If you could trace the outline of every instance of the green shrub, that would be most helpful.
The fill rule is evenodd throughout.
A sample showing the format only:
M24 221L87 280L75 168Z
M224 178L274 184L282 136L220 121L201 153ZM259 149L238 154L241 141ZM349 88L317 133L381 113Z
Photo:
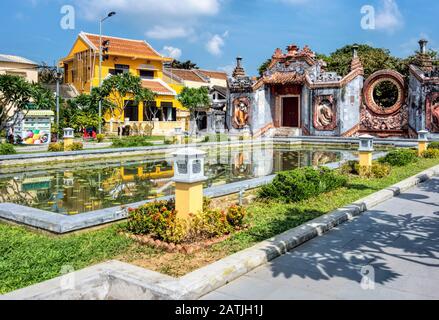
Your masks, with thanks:
M66 151L78 151L83 150L83 143L79 142L72 142L74 143L69 146L68 146L63 150Z
M9 143L0 143L0 155L9 155L16 154L16 151L13 145Z
M364 167L360 167L359 162L357 161L348 161L340 167L341 174L356 175L368 178L382 178L386 177L390 174L391 170L390 165L384 163L374 162L373 163L371 168Z
M307 199L325 192L333 190L346 185L347 181L347 178L328 168L321 168L315 169L307 167L309 168L301 168L290 171L279 173L271 183L262 187L259 192L259 197L263 199L277 199L286 202L295 202Z
M62 152L64 148L62 143L58 142L54 142L56 143L50 143L48 149L49 152Z
M386 163L392 166L398 166L400 167L405 166L416 161L417 161L417 153L415 150L407 149L399 149L391 151L385 156L386 157L380 159L379 162L382 163Z
M429 149L423 152L422 155L423 158L432 159L439 158L439 149L433 148L431 149Z
M428 148L429 150L432 149L439 149L439 142L431 142L428 144Z
M148 137L140 136L129 136L131 137L127 137L115 139L112 142L113 147L118 148L127 148L134 147L151 146L153 145Z
M105 137L105 135L103 134L97 134L96 137L96 139L98 143L102 143L104 141Z

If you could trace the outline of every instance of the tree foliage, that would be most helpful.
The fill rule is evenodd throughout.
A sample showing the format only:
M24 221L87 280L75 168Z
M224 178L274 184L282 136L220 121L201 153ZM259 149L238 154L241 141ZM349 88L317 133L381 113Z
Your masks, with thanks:
M31 106L35 109L51 109L55 104L55 96L48 90L35 83L30 83L21 77L12 75L0 75L0 131L3 131L7 127L9 123L13 125L16 119L15 114L18 112L28 110Z
M268 68L268 66L269 66L271 62L271 58L269 59L268 59L263 63L262 63L258 69L259 75L261 78L265 72Z
M210 104L209 90L207 87L195 88L191 88L185 87L182 91L178 97L179 102L190 112L191 123L190 127L191 133L196 133L196 123L198 111L201 109L205 110L209 108Z
M210 104L209 91L208 87L195 88L191 88L185 87L182 91L178 97L179 102L192 113L200 109L204 109L208 108Z
M188 70L193 69L199 69L199 68L196 63L194 63L190 60L188 60L184 62L178 60L174 60L171 64L171 68L178 69L184 69Z
M389 69L397 71L408 78L409 74L409 65L416 61L416 55L408 56L410 57L404 59L393 56L388 49L379 48L375 48L368 45L359 45L358 53L365 71L365 78L369 77L372 74L377 71L385 69ZM351 66L353 45L348 45L335 51L328 56L321 54L317 55L317 58L324 60L327 64L326 70L336 72L340 75L343 76L347 75L350 71ZM428 54L434 59L437 59L437 52L430 50Z
M130 100L138 103L142 101L146 102L155 100L156 95L151 90L142 87L141 78L130 73L123 73L123 74L112 76L105 80L100 88L95 91L97 95L101 100L106 100L108 109L111 113L112 117L119 121Z

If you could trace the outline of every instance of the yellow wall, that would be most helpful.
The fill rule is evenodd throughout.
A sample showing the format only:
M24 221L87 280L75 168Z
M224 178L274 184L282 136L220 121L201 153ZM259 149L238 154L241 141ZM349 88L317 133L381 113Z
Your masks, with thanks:
M114 69L116 64L128 65L130 73L135 75L140 76L140 66L143 65L153 66L154 70L154 79L163 79L163 61L159 60L135 59L130 57L118 56L110 56L109 60L103 61L102 66L102 82L110 73L110 69ZM74 82L72 82L71 75L71 71L73 68L73 62L76 53L91 50L87 45L79 36L72 49L67 57L63 59L61 65L68 64L68 73L66 79L66 83L72 83L80 93L89 94L92 87L99 87L99 58L97 54L95 59L91 59L94 63L93 72L94 70L94 76L88 81L84 85L78 81L77 75ZM157 106L161 107L161 102L172 102L174 106L178 110L182 110L183 108L176 96L159 95L156 99ZM178 94L182 91L183 86L176 84L168 84ZM139 121L144 121L143 116L143 103L139 103ZM119 117L119 114L115 114L116 119L114 120L123 122L124 116ZM109 122L111 118L111 114L106 114L104 117L105 121ZM129 97L124 98L129 100Z

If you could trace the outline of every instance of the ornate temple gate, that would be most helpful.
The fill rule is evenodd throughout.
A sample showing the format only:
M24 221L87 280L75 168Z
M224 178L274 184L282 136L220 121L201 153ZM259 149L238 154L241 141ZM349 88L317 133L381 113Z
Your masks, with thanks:
M406 89L404 77L396 71L390 70L381 70L371 75L365 82L363 90L363 103L361 109L360 133L368 133L380 137L401 136L408 137L408 120L409 116L406 101ZM389 106L383 105L375 98L377 87L386 82L391 85L396 89L394 99Z

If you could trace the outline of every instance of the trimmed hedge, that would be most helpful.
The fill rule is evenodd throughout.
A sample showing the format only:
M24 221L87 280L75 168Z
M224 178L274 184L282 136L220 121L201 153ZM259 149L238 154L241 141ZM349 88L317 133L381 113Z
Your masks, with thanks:
M150 139L148 137L138 136L128 136L130 137L125 137L113 140L112 145L113 147L118 148L140 147L144 147L153 146Z
M9 143L0 143L0 155L9 155L16 154L16 151L13 145Z
M439 149L439 142L431 142L428 144L428 148L429 150L434 149Z
M418 160L417 153L415 150L407 149L398 149L391 151L384 157L379 160L380 163L386 163L392 166L397 166L401 167L417 161Z
M316 169L307 167L279 173L271 183L262 187L259 192L259 197L263 199L275 199L290 203L308 199L323 193L331 191L344 186L347 184L347 178L328 168L320 168Z

